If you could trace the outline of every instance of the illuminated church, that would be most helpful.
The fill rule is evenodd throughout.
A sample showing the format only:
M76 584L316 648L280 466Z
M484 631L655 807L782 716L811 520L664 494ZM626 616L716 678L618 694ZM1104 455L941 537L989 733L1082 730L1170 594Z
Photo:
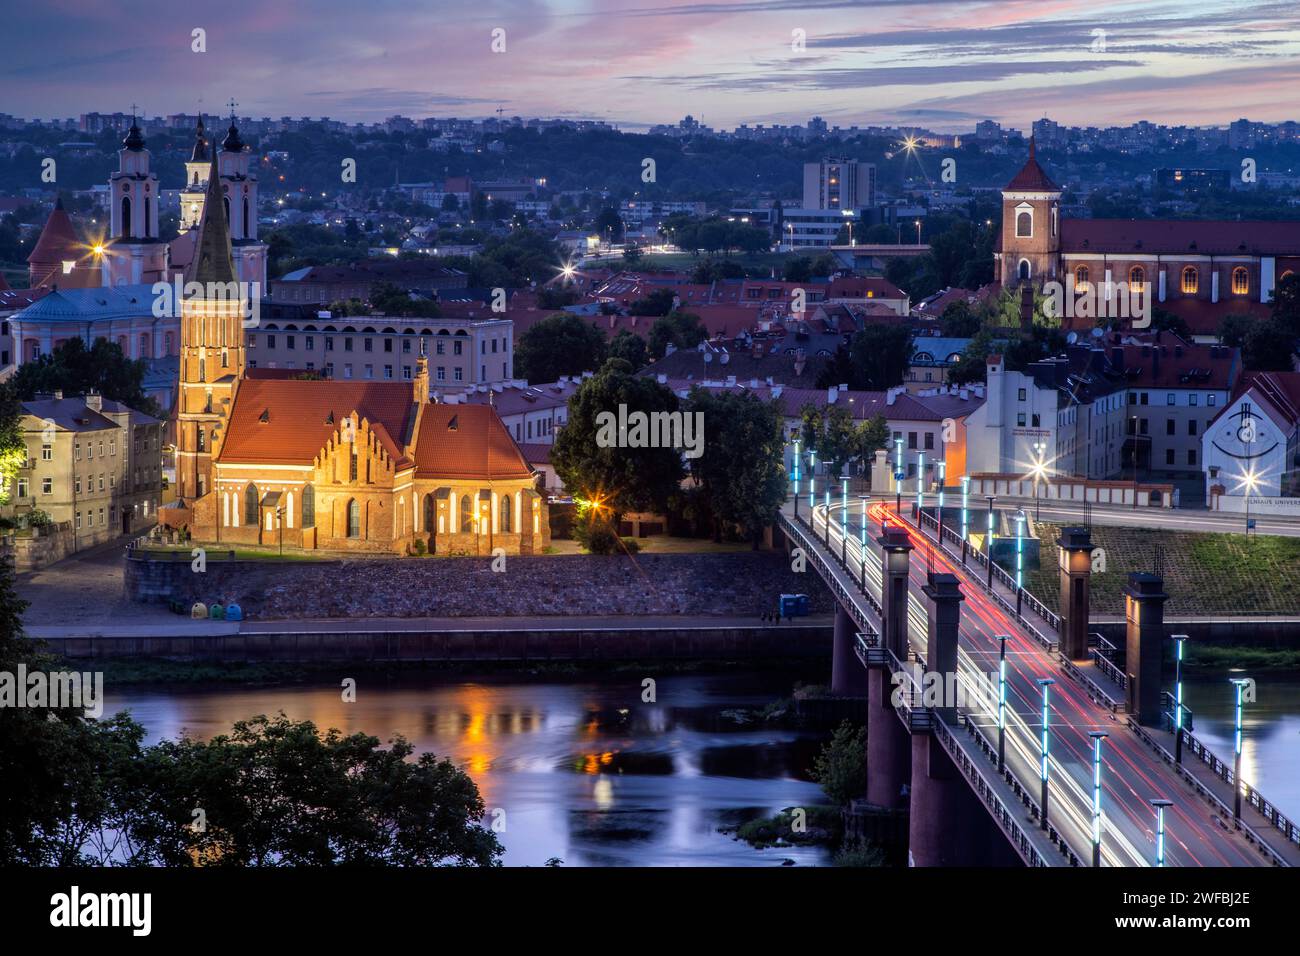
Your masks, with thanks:
M208 293L182 302L176 464L178 501L158 511L162 525L188 529L196 542L232 547L253 545L345 553L489 555L542 553L550 542L546 500L537 492L534 473L492 406L430 403L427 360L419 357L414 380L330 380L290 369L248 368L242 303ZM222 201L228 196L213 155L194 233L194 248L184 279L213 291L239 279L227 209L238 218L241 205Z

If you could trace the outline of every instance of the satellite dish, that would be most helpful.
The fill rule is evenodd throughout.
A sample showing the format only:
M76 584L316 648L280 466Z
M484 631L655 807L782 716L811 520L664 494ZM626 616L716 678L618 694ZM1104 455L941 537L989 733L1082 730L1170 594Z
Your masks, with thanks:
M1067 344L1072 345L1076 344L1078 339L1077 332L1071 331L1067 336Z
M1104 334L1104 330L1100 327L1094 327L1091 331L1091 336L1096 339L1102 338Z

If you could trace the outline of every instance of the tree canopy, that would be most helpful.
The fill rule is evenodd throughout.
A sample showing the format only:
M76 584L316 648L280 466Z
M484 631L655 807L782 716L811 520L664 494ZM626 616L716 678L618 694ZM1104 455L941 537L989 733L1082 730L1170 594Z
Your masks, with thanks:
M596 369L604 360L607 346L604 334L585 319L568 313L560 313L543 319L532 326L520 337L515 346L515 372L532 384L554 382L564 375L575 375Z
M105 397L156 417L162 414L156 403L144 394L143 380L147 365L145 361L126 358L118 344L99 337L88 350L81 338L74 337L67 340L55 349L19 366L12 380L16 394L24 401L34 400L38 394L61 390L67 397L95 391Z

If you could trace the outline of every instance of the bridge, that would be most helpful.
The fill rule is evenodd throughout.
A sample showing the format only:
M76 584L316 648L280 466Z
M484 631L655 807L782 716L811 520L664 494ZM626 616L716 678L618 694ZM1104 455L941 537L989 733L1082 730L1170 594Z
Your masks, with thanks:
M1174 697L1160 688L1161 642L1165 643L1162 581L1154 574L1130 576L1128 661L1117 667L1118 650L1087 630L1087 580L1091 550L1085 528L1068 529L1062 539L1062 577L1071 599L1065 619L1044 607L931 512L893 508L893 502L826 498L816 503L789 498L777 519L794 560L802 560L824 580L837 601L831 683L836 693L867 698L868 778L866 801L874 807L909 810L909 855L914 865L1147 866L1287 866L1300 863L1300 829L1249 785L1234 788L1235 768L1196 740L1186 708L1179 742L1173 734Z

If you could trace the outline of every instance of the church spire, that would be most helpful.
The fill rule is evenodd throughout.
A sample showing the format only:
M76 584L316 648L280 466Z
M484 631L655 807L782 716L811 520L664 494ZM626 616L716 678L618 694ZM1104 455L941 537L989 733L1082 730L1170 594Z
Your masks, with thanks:
M207 142L205 134L205 128L201 112L197 118L195 141L190 161L193 162L204 162L208 160L207 149Z
M203 283L225 283L238 281L233 259L231 241L225 201L217 165L217 155L215 149L212 155L196 251L187 280Z

